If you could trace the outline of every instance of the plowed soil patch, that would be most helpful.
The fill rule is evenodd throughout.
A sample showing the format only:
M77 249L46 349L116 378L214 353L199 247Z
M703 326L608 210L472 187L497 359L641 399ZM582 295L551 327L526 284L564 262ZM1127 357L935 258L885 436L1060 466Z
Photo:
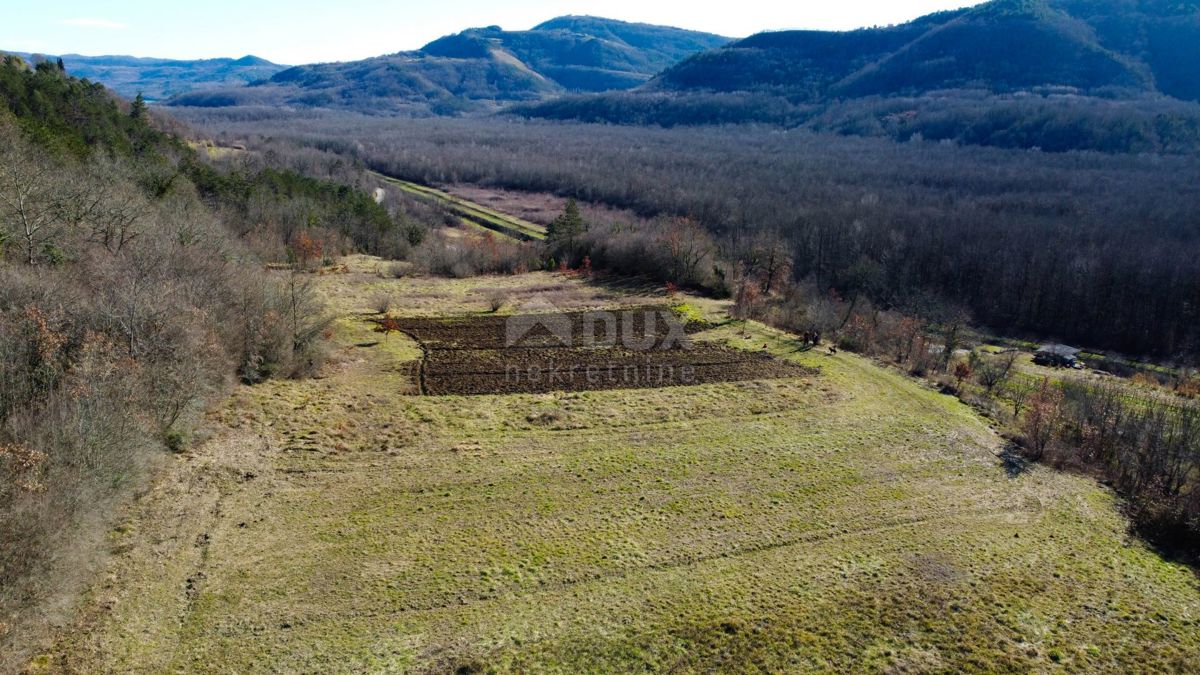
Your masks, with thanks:
M420 370L421 392L430 395L471 395L652 388L723 382L810 376L814 371L766 354L732 348L691 338L700 327L680 323L668 309L652 307L618 312L584 312L436 319L419 318L398 320L399 327L421 343L424 355Z

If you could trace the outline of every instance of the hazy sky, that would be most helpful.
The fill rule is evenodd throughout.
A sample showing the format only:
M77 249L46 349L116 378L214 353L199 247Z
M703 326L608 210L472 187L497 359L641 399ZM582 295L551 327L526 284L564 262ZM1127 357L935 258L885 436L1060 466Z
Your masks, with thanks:
M0 31L0 50L48 53L117 54L179 58L256 55L284 64L357 59L416 48L435 38L470 27L498 25L510 30L524 30L557 15L582 14L676 26L740 37L764 30L795 28L845 29L902 22L934 11L976 4L959 0L739 0L734 2L619 0L417 0L119 0L54 0L50 2L21 2L6 0Z

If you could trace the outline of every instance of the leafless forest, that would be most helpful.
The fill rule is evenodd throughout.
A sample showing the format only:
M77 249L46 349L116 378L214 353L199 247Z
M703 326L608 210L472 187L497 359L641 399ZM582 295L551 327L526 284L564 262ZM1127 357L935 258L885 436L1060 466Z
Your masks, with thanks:
M424 183L470 183L557 194L629 209L650 217L670 214L694 219L715 236L724 260L751 266L780 244L785 247L790 275L846 297L863 296L884 307L919 308L933 302L964 306L979 323L1001 333L1070 341L1137 354L1184 359L1200 346L1200 227L1200 161L1191 156L1062 154L838 136L744 126L673 129L517 121L510 119L382 119L335 113L288 119L266 111L238 113L239 119L193 110L186 116L213 136L229 140L262 137L285 138L360 159L378 171Z

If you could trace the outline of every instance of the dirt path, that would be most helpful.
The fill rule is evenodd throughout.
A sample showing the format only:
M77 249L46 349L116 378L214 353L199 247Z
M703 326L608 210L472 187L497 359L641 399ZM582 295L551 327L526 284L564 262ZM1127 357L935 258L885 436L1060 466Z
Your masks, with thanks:
M112 532L113 560L103 578L89 593L84 610L71 630L74 638L57 651L34 662L50 671L88 672L98 663L157 671L165 670L177 651L188 619L206 587L208 556L213 536L229 513L226 505L231 495L241 493L266 496L277 478L269 458L274 438L267 427L223 431L220 437L179 458L160 480L132 506L126 520ZM139 636L136 640L123 639L129 635Z

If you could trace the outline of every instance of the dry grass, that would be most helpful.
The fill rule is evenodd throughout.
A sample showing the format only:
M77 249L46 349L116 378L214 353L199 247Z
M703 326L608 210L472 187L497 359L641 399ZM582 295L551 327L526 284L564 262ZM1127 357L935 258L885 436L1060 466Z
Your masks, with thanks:
M446 192L474 203L480 204L498 212L513 214L525 220L545 226L549 224L564 211L567 199L552 194L507 190L499 188L468 185L446 186ZM645 220L632 211L617 209L600 205L584 203L579 206L586 221L593 223L608 223L612 222L637 223Z
M375 292L370 300L371 307L377 314L384 315L388 315L391 311L395 303L394 299L390 292L383 290Z
M338 355L323 379L244 388L212 417L227 432L180 460L113 535L114 564L93 591L81 620L35 663L44 670L86 672L439 672L464 668L546 672L882 670L1075 671L1187 670L1200 659L1200 592L1194 572L1167 562L1128 537L1113 496L1088 480L1038 468L1010 476L998 458L1000 440L968 407L854 356L798 352L790 338L754 323L718 325L702 336L821 368L818 377L652 390L471 397L410 397L417 345L397 335L382 339L362 320L374 291L391 290L407 315L487 313L487 289L502 287L518 300L547 285L571 308L644 303L646 298L545 273L468 282L416 278L382 282L363 258L350 261L351 274L324 278L324 291L341 309ZM695 312L720 320L723 304L688 300Z

